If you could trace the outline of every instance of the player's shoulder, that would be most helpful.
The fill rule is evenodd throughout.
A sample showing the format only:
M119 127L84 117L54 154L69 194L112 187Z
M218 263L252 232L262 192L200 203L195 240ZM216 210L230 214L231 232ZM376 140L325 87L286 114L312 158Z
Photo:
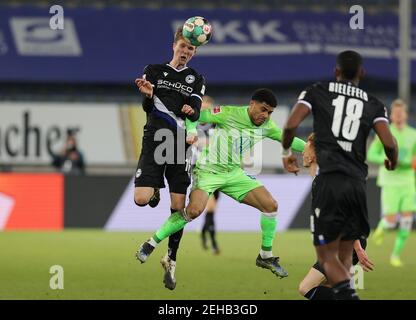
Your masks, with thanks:
M380 100L374 95L370 93L367 93L368 101L368 103L375 106L382 107L384 108L385 107L384 103Z
M407 128L410 133L415 137L416 137L416 128L413 126L407 125Z
M225 105L217 105L212 108L211 109L211 113L215 115L218 114L233 114L234 117L238 115L239 113L243 113L246 108L242 107L243 106Z
M160 71L165 68L166 68L166 65L164 64L149 64L144 67L144 72L155 72Z

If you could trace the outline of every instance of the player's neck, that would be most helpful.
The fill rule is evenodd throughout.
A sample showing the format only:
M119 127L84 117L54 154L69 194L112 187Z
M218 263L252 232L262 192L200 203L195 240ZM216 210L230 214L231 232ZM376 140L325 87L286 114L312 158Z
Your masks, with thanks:
M309 167L309 172L310 176L315 177L317 173L318 166L316 162L312 162Z
M339 82L349 82L353 84L358 87L359 83L359 80L357 79L346 79L341 77L337 77L336 81L337 80Z
M393 124L398 131L400 131L404 129L406 125L406 122L402 122L404 123L393 123Z
M179 60L172 59L169 63L170 66L178 70L180 70L186 67L186 64L183 64L179 62Z

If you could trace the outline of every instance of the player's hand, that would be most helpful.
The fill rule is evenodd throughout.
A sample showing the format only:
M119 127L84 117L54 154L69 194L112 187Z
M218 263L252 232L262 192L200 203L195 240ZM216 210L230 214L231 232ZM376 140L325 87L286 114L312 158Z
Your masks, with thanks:
M186 104L182 107L181 111L187 115L189 115L189 116L194 114L195 113L194 109L190 106Z
M150 82L142 78L137 78L135 81L135 82L141 93L145 95L148 98L152 98L153 94L153 88Z
M397 162L393 162L388 159L385 159L385 160L384 164L386 169L390 171L394 170L396 167L397 166Z
M189 134L186 137L186 143L190 144L191 145L197 142L198 141L198 137L197 135Z
M292 154L292 155L286 157L282 157L282 159L284 167L288 172L293 173L294 173L296 176L299 171L300 170L298 165L296 156Z
M374 269L374 263L369 259L367 254L365 250L357 250L356 253L359 260L360 265L362 266L363 270L367 272L375 270Z

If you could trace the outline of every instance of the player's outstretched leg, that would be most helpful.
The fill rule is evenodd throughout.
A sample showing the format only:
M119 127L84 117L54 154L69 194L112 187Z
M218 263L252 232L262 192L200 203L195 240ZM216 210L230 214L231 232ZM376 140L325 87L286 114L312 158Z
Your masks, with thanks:
M288 276L287 272L279 263L280 257L274 257L272 253L272 246L275 234L277 223L276 216L268 216L262 213L261 217L262 241L262 246L259 254L256 260L256 266L268 269L278 277L283 278Z
M171 215L165 222L161 227L152 237L140 246L136 254L137 259L144 263L153 251L157 244L174 233L182 229L187 223L191 221L186 214L186 210L178 211Z
M399 229L398 229L395 243L393 251L390 260L391 265L395 267L402 267L403 263L400 258L400 255L404 247L411 232L412 225L413 221L413 216L411 212L409 213L405 213L401 216L399 224Z
M279 263L280 257L274 257L272 251L273 240L274 240L277 223L277 211L278 207L276 202L264 186L260 186L247 193L243 200L244 203L252 206L262 211L260 222L262 233L262 244L260 252L256 259L256 266L263 268L268 269L277 276L281 278L287 277L288 273Z

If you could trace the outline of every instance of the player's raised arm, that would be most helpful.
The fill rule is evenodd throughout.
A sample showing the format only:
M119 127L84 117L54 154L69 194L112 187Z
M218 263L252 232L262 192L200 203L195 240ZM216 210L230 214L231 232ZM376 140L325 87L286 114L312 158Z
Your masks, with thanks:
M199 119L200 115L201 106L203 101L203 96L205 93L205 81L203 77L201 76L195 86L195 88L194 93L192 93L189 100L189 104L185 104L182 109L182 111L186 116L186 118L192 121L196 121Z
M298 102L294 107L284 127L282 141L282 145L284 149L289 149L295 136L296 130L302 121L308 116L310 112L310 108L306 104L302 102Z
M385 153L388 159L385 160L385 166L387 170L394 170L397 164L398 156L398 149L396 140L391 133L389 126L387 121L377 121L374 125L374 129L380 139L382 144L383 144Z
M273 127L268 136L270 138L277 141L282 142L282 129L280 129L272 120L273 126ZM294 138L291 145L292 149L297 152L303 152L306 144L306 142L299 138L295 137Z
M293 109L288 119L284 128L282 140L283 151L282 154L282 159L284 167L287 171L296 174L300 170L295 156L291 154L291 149L290 147L295 137L296 130L297 128L310 112L310 108L306 104L302 102L298 102Z

